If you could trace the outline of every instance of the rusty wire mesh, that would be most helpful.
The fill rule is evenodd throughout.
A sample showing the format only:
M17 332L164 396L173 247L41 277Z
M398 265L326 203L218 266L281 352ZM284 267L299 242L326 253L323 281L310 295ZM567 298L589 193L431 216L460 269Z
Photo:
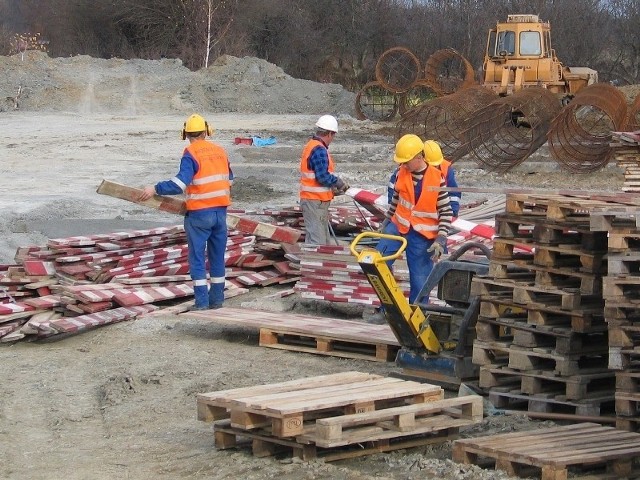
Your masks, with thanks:
M438 96L447 95L459 90L470 86L475 83L475 73L472 65L467 59L453 48L449 48L435 51L427 60L425 67L425 79L432 87Z
M539 87L532 87L517 91L512 95L500 98L474 112L465 122L461 136L464 140L456 156L470 152L482 168L503 173L522 163L535 151L546 142L546 135L552 120L561 111L561 103L558 97L546 89Z
M374 81L366 84L363 87L357 94L355 102L355 108L358 119L363 120L368 119L376 121L383 121L392 119L396 114L398 110L398 100L397 95L387 89L379 82Z
M616 88L606 83L598 83L586 87L578 92L574 99L569 103L553 121L548 134L548 139L551 155L564 169L578 173L587 173L597 171L604 167L609 161L612 155L610 144L612 131L619 131L624 127L627 117L627 105L623 94Z
M640 94L638 94L629 109L627 122L626 123L626 129L629 131L633 131L640 130Z
M463 156L453 156L455 152L460 152L460 148L463 142L461 135L463 130L464 120L476 110L491 103L497 96L494 92L481 86L471 86L447 96L440 97L420 105L406 112L396 126L396 138L408 133L413 133L424 139L433 139L438 141L445 156L453 162Z
M422 75L422 69L420 61L409 49L402 47L394 47L384 52L379 58L375 68L376 80L385 88L395 93L402 93L409 89Z

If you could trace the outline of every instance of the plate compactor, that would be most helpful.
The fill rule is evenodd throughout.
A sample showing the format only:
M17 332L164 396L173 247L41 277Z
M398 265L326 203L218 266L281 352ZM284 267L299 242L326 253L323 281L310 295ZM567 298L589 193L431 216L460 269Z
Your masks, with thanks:
M351 242L350 249L379 298L385 314L386 320L401 346L396 358L396 364L402 368L405 376L414 377L449 386L478 379L478 367L471 362L475 325L479 314L480 299L470 293L473 275L488 274L490 251L486 245L476 242L468 242L446 259L435 264L433 269L418 295L415 304L410 304L399 287L387 262L398 258L406 248L408 242L402 237L372 232L362 232ZM370 247L358 248L361 240L368 237L393 239L401 242L401 247L395 254L387 256ZM480 250L486 258L470 260L460 260L461 256L472 249ZM437 296L445 305L429 304L429 297L432 290L437 287Z

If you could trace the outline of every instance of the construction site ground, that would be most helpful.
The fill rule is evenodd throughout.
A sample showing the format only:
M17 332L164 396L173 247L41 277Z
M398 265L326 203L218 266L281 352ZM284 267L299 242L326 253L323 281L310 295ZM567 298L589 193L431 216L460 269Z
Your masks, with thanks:
M508 478L504 473L451 463L451 443L328 463L253 457L248 449L216 451L211 426L196 419L196 394L352 370L387 375L398 371L394 364L335 358L259 347L257 331L212 324L188 315L166 314L113 325L54 342L21 342L0 346L0 477L10 479L185 479L189 478L300 479L479 479ZM48 83L30 85L30 96L39 100L20 109L0 112L0 263L12 263L17 246L44 245L48 239L181 223L181 218L95 193L102 178L137 187L173 177L184 146L178 135L184 118L193 111L201 111L216 130L213 138L227 149L236 178L232 192L234 207L248 209L296 205L299 154L319 114L336 113L341 128L331 147L339 174L353 186L383 192L392 169L393 125L356 120L353 115L353 96L343 91L344 103L322 107L323 99L334 98L325 85L293 80L283 74L272 79L273 93L266 103L263 88L251 103L251 87L241 91L245 104L260 106L221 111L214 101L151 108L160 103L157 84L134 83L140 112L122 110L122 104L100 100L100 87L78 86L69 79L81 78L78 68L97 79L111 66L87 57L38 67L31 75L47 69ZM499 197L498 189L545 189L617 191L623 183L623 173L613 165L598 173L579 175L562 172L543 147L515 171L502 175L484 172L469 158L456 165L460 185L489 189L487 193L464 194L462 203ZM230 299L226 305L357 319L361 318L365 307L303 300L296 295L267 301L263 297L283 287L267 287ZM494 416L461 434L465 437L550 426L549 422L531 421L521 416ZM266 148L234 144L235 137L274 136L278 142ZM239 77L251 71L259 85L265 62L245 59ZM0 85L3 98L16 89L21 80ZM179 64L155 63L190 78ZM233 90L231 74L215 88ZM283 106L306 97L309 105ZM108 98L117 99L118 86L112 86ZM17 58L0 58L0 63L13 65ZM251 60L256 68L245 68Z

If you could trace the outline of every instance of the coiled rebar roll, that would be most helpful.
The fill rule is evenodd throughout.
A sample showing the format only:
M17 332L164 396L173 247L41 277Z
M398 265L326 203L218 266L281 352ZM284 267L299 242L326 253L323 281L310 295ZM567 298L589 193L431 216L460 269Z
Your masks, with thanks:
M438 141L446 158L453 162L465 154L455 156L454 151L458 153L463 142L461 137L463 121L476 110L491 103L497 96L493 91L481 86L471 86L444 97L440 97L420 105L408 111L396 125L396 138L408 133L413 133L424 139L432 139Z
M500 98L473 113L466 121L461 135L464 140L456 156L470 151L482 168L503 173L521 164L534 152L546 142L546 135L553 118L561 111L561 101L557 96L545 88L537 87L530 87L518 91L512 95Z
M564 168L572 172L583 173L598 171L608 163L612 155L612 150L610 146L611 136L611 131L619 131L623 129L627 116L627 106L625 98L621 91L609 84L597 83L586 87L579 91L571 102L565 107L552 123L548 136L549 147L552 156Z

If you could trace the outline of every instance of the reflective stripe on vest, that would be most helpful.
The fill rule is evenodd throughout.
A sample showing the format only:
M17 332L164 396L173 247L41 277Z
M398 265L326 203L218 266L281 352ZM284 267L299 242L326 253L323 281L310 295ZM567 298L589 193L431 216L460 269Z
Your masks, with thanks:
M302 153L300 164L300 185L299 194L301 199L317 200L322 201L329 201L333 199L334 195L330 187L326 187L317 181L314 171L308 167L308 161L312 151L315 147L320 146L326 148L322 142L313 137L305 146ZM328 161L328 173L334 173L334 163L331 154L327 151Z
M399 195L398 203L392 220L396 225L400 233L405 234L409 231L410 227L427 238L432 239L437 236L439 225L437 207L438 191L429 191L424 188L430 186L440 186L442 182L442 172L435 167L427 167L422 180L422 190L417 205L415 199L415 192L412 175L406 168L400 168L395 187Z
M198 170L195 174L191 184L186 187L186 210L196 210L214 207L228 206L231 202L228 158L222 147L201 139L192 143L185 149L192 157L198 166Z

